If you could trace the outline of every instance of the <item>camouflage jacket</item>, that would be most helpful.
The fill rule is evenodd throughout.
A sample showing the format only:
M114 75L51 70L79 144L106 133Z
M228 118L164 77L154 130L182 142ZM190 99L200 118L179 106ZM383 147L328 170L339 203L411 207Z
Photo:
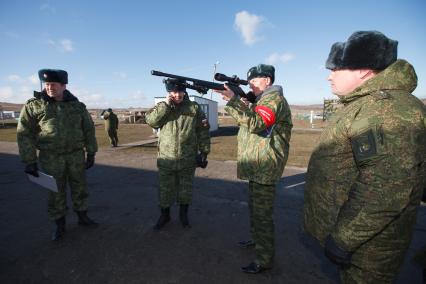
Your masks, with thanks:
M105 129L106 131L110 130L114 130L118 129L118 126L119 122L116 114L112 112L105 112L105 113L103 116L103 117L105 121Z
M64 95L64 100L59 102L52 99L44 92L34 92L34 98L28 100L22 109L17 129L17 139L21 158L24 163L35 163L37 160L36 149L49 151L59 153L69 153L84 148L89 153L94 154L97 150L97 143L95 135L95 130L93 122L84 104L78 101L69 91L65 90Z
M283 94L281 86L271 86L256 98L256 103L248 107L241 101L237 97L233 97L226 105L225 110L237 121L239 126L238 139L238 157L237 172L238 178L253 181L262 184L275 184L281 177L288 158L292 124L290 108Z
M404 60L398 60L369 80L342 99L344 107L336 113L331 123L322 133L319 144L313 152L309 163L305 190L304 223L306 231L323 243L326 236L330 234L343 249L352 252L388 228L386 238L392 240L394 248L406 246L410 240L412 229L416 219L416 214L426 180L426 106L410 93L417 87L417 77L412 66ZM389 250L389 245L384 244L383 250Z
M158 153L157 166L161 167L176 170L187 168L196 167L196 157L199 152L210 153L210 140L209 125L205 115L196 101L192 103L186 95L184 99L179 105L170 106L164 102L160 102L153 108L147 112L145 117L147 124L154 128L160 128L160 134L158 144Z

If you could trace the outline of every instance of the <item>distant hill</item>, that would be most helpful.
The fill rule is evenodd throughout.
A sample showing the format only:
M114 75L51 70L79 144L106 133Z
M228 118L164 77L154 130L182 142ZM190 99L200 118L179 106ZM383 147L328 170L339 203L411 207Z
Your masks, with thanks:
M24 104L17 104L4 102L0 102L0 110L7 111L20 111L22 109L23 105Z
M312 110L315 112L321 112L323 108L323 104L314 104L310 105L290 105L291 110L293 114L310 112ZM1 109L5 111L20 111L23 106L23 104L17 104L4 102L0 102L0 109ZM220 112L224 112L224 106L218 106L218 111ZM426 98L424 98L420 100L426 105ZM126 110L121 108L120 108L120 110ZM126 109L129 110L133 110L131 109ZM142 108L140 109L144 109L146 108ZM90 110L94 110L96 109L92 109Z
M313 104L311 105L290 105L290 109L292 113L292 115L310 113L311 110L315 112L316 113L321 113L323 110L323 105L321 104ZM218 106L218 112L224 113L224 106Z

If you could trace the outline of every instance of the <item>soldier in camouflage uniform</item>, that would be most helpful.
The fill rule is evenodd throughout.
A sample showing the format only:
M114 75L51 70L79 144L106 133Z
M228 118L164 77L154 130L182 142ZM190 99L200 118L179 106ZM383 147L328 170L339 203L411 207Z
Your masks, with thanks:
M207 156L210 151L210 143L209 124L205 115L198 104L189 100L185 87L180 80L167 79L165 83L168 95L165 101L159 103L153 108L146 113L146 123L152 127L161 129L158 144L158 155L157 164L159 171L159 205L161 210L161 214L153 230L160 230L164 225L170 221L170 208L176 199L180 206L180 210L179 214L181 223L184 228L190 227L188 219L188 207L191 202L192 198L193 179L195 174L195 170L197 165L203 168L207 167Z
M84 104L82 103L66 89L68 78L67 72L62 70L42 69L39 73L39 77L46 87L40 92L34 92L34 98L27 101L21 112L17 130L17 138L21 160L26 164L25 173L38 177L38 162L42 171L52 176L57 180L58 192L49 192L48 203L48 214L50 218L56 225L51 240L58 240L62 238L65 232L65 217L67 209L66 194L67 181L71 189L73 208L77 213L80 225L87 226L92 226L97 224L87 216L88 198L85 170L93 166L97 149L94 124ZM36 150L40 150L37 158Z
M118 137L117 133L118 127L119 122L116 114L112 112L114 111L110 108L108 110L104 112L103 116L102 116L105 121L105 130L108 134L111 145L111 147L117 147L118 143Z
M391 283L396 276L410 242L416 220L417 211L426 181L426 107L422 102L411 94L417 85L417 76L412 66L405 60L397 60L397 42L376 31L359 31L351 35L347 42L334 43L325 66L332 71L329 78L332 90L345 106L338 111L322 134L319 144L314 151L309 162L305 192L304 221L305 230L325 245L325 255L341 268L341 279L343 283Z
M249 69L247 77L255 99L251 104L245 99L240 99L229 89L222 91L218 91L228 102L225 109L238 123L239 127L238 138L238 159L237 172L238 178L249 181L249 205L252 240L242 241L238 245L245 247L255 247L256 259L247 266L242 267L243 272L250 273L257 273L272 267L274 254L274 232L273 209L276 184L282 176L288 157L292 125L291 114L289 106L283 95L282 87L278 85L272 85L275 77L275 68L270 65L260 64Z

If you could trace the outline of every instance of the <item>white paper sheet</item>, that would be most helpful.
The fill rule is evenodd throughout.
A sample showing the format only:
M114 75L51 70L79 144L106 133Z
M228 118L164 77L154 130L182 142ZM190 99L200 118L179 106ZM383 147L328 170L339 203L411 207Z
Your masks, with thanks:
M55 178L40 171L38 171L39 177L35 177L32 175L27 174L29 178L29 180L37 184L54 192L58 192L57 184Z

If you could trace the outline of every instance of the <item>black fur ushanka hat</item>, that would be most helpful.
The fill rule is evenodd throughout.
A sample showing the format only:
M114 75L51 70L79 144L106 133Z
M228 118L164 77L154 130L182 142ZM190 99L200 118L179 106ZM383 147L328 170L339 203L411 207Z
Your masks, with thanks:
M168 79L164 79L163 81L165 85L167 92L182 92L186 91L185 82L186 81L178 79L170 78L166 78Z
M363 68L377 70L383 70L397 60L397 48L398 42L394 40L390 39L380 32L376 31L357 31L350 36L346 42L337 42L332 45L330 53L326 62L326 68L331 70L346 69L361 69Z
M38 71L38 73L39 79L43 82L57 82L63 84L68 84L68 74L66 71L58 69L42 69Z

